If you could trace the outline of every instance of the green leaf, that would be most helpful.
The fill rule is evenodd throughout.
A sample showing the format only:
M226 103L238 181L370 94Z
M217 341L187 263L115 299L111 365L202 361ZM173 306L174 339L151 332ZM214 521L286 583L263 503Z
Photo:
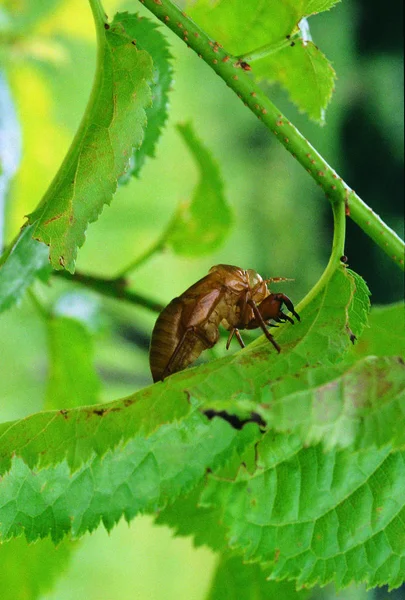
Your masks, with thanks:
M209 507L201 506L200 498L205 486L205 479L202 479L199 484L192 489L190 493L180 496L158 513L154 522L158 525L169 525L174 531L176 536L193 536L194 545L197 547L205 545L218 552L224 552L228 548L226 540L226 530L221 521L219 511ZM219 472L223 477L234 479L242 462L252 473L256 468L256 458L255 447L261 436L261 432L257 430L256 424L247 423L238 434L237 439L239 443L228 455L226 464L222 465ZM213 421L221 420L218 416Z
M35 227L36 226L32 225L23 228L19 236L0 259L0 313L18 302L26 291L37 277L45 280L49 277L51 270L49 264L47 247L31 238Z
M285 600L303 600L308 598L309 594L308 590L296 591L294 583L288 582L276 582L266 580L262 569L256 564L244 564L240 557L235 556L223 555L221 559L214 577L211 589L206 600L250 600L253 598L256 600L266 600L278 598Z
M178 210L169 226L166 242L176 253L185 256L197 256L210 253L221 245L228 234L232 223L232 216L231 209L225 198L223 187L223 183L219 169L211 154L197 137L190 123L176 126L177 127L195 160L200 172L200 178L193 194L192 200L180 205Z
M209 475L188 496L180 498L160 512L156 520L157 524L166 524L174 529L176 535L192 535L196 546L204 544L222 553L232 551L238 554L243 553L243 562L260 562L265 574L273 579L284 578L297 579L297 585L311 587L316 583L323 585L332 580L340 587L346 586L353 581L364 581L371 585L389 584L393 587L400 585L405 557L405 532L403 524L405 509L405 453L391 453L390 448L325 453L320 446L305 449L297 436L267 432L254 448L258 465L253 469L242 465L235 474L223 469L213 475Z
M0 545L0 562L2 569L2 575L1 579L2 589L1 594L2 600L35 600L43 597L52 587L56 580L64 574L76 544L68 540L63 542L56 548L50 539L43 540L33 544L29 544L21 537Z
M137 48L145 50L150 54L153 60L153 78L151 82L152 106L146 107L147 125L144 142L133 154L133 162L125 176L126 180L130 174L137 177L147 157L154 157L156 145L168 117L167 109L169 98L168 94L172 85L173 73L171 62L172 57L166 39L161 33L156 24L143 17L133 14L124 13L119 17L128 35L136 41Z
M195 411L182 421L161 427L148 438L139 436L114 451L107 453L103 458L93 457L72 475L66 462L40 471L31 469L20 459L14 459L10 472L0 480L0 539L6 540L24 533L29 542L50 535L56 544L68 533L76 537L93 530L102 522L109 532L123 515L128 522L139 512L160 510L180 494L187 492L201 480L207 469L214 469L227 460L227 456L236 448L257 438L257 427L251 428L249 436L242 436L219 418L211 422Z
M309 445L322 441L327 449L353 446L357 448L373 446L381 447L391 443L395 449L405 449L405 430L403 426L405 415L405 364L397 358L379 357L370 356L356 363L346 361L338 365L304 370L297 374L285 377L279 382L270 383L262 391L262 401L256 410L264 420L267 426L277 431L297 432L304 443Z
M263 565L265 573L273 579L295 578L298 585L313 586L334 581L339 588L354 582L365 582L370 586L387 584L394 588L402 584L405 567L405 453L391 453L389 448L356 452L330 452L325 454L320 446L304 449L296 436L275 436L268 432L257 446L258 470L251 475L242 468L234 481L211 476L202 498L202 503L220 511L220 519L228 529L229 546L236 551L243 551L245 560L259 562Z
M50 246L50 259L54 268L59 269L64 267L73 272L77 250L84 242L88 224L97 219L105 203L109 204L117 186L117 181L127 169L133 148L139 147L143 139L143 130L146 124L145 108L149 105L151 96L148 82L153 78L152 61L148 53L137 49L126 32L117 14L110 28L100 31L98 62L93 91L81 125L60 169L37 209L29 217L29 223L35 225L34 237Z
M95 454L100 457L104 456L108 451L138 435L148 436L154 432L159 426L185 418L191 412L192 407L185 392L167 393L163 386L146 388L131 397L100 405L55 411L40 412L19 421L0 424L0 475L11 468L12 454L22 457L29 467L37 466L41 468L59 463L66 460L70 469L76 470Z
M282 1L272 0L254 5L243 0L217 0L213 3L209 0L201 0L196 3L189 3L188 11L199 25L236 57L241 56L251 65L253 78L272 82L277 81L289 92L292 101L313 119L323 123L325 110L330 100L334 87L335 73L329 62L311 41L308 24L303 19L309 15L329 9L336 4L338 0L310 1L297 3L293 0Z
M396 357L367 357L359 360L350 352L349 331L359 336L366 323L368 308L368 290L361 278L352 272L343 268L338 271L323 291L302 314L301 329L304 325L310 328L290 349L283 337L277 338L283 350L287 347L287 355L275 358L272 370L261 364L260 372L246 362L243 376L247 386L237 388L233 381L227 380L227 394L206 394L203 404L207 409L226 412L247 419L252 412L257 413L269 427L277 431L297 433L306 445L322 441L326 449L334 448L380 446L391 443L396 450L405 448L405 436L401 425L405 414L405 365ZM329 311L337 298L339 303L345 302L345 296L348 300L343 312L334 307L334 316ZM204 386L220 387L219 381L212 384L216 372L204 380ZM331 321L338 315L346 314L346 319L339 326ZM193 392L195 398L202 398L202 389L198 386ZM296 326L284 329L286 334L294 335L297 331ZM226 371L218 371L219 377L224 378ZM339 340L342 345L340 350L334 346ZM314 361L310 355L316 350L317 357ZM313 313L315 306L319 311L319 316ZM254 381L254 390L247 387ZM306 362L302 362L303 356L307 356ZM346 351L346 359L341 361Z
M336 75L330 63L325 56L313 42L297 39L292 47L280 49L277 53L267 56L252 63L252 67L255 77L258 81L265 80L269 82L279 82L288 92L291 100L301 111L305 111L313 119L321 123L325 122L325 111L332 97Z
M50 409L62 408L64 409L82 405L91 405L99 401L100 382L94 367L93 347L91 334L82 323L75 319L58 316L51 316L48 322L49 356L49 369L45 408Z
M383 306L373 306L370 313L369 326L364 332L362 336L354 345L350 353L357 357L361 357L369 355L380 356L400 356L405 360L405 314L403 301L395 304Z
M348 316L348 330L350 335L354 335L355 338L360 337L367 326L370 307L370 292L364 280L360 276L350 269L346 270L354 280L353 297L349 307ZM356 342L353 338L353 344Z

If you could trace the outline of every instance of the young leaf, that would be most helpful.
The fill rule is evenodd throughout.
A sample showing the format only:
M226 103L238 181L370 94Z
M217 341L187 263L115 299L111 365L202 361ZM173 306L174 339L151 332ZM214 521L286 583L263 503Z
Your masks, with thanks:
M29 223L35 226L34 237L50 246L51 265L56 269L66 268L73 273L77 250L84 242L86 229L89 223L97 219L105 203L109 204L117 186L117 181L127 169L132 149L140 146L146 121L145 108L149 105L151 96L148 82L153 78L152 61L148 53L136 48L117 14L111 26L99 32L99 51L96 76L91 97L83 120L62 166L38 207L29 217Z
M210 253L221 245L228 234L232 223L232 216L231 209L225 198L223 187L223 183L218 166L208 150L197 137L190 123L176 126L177 127L195 160L200 172L199 182L195 189L191 202L184 203L180 206L169 227L166 243L178 254L186 256L197 256Z
M324 585L333 580L339 588L354 582L365 582L371 586L387 584L394 588L402 584L405 567L405 453L391 453L389 448L356 452L324 452L320 446L303 449L297 437L275 436L267 432L257 447L258 469L252 475L242 468L234 481L211 476L202 498L202 503L220 511L220 519L228 529L229 544L233 550L243 551L245 560L260 562L271 579L295 578L299 586Z
M266 600L279 598L283 600L304 600L308 597L310 592L307 590L296 591L295 586L292 582L277 582L267 580L260 566L256 564L245 564L239 556L225 554L221 557L207 600L250 600L253 598L256 600Z
M40 471L30 469L21 459L15 459L10 472L0 480L0 539L4 541L24 533L29 542L50 535L56 544L69 532L74 538L93 530L102 522L109 532L123 515L128 522L139 512L160 510L182 493L186 493L201 480L207 469L216 469L240 445L239 434L224 421L216 419L211 422L195 411L182 421L161 427L148 438L139 436L101 458L93 457L75 473L71 473L66 462ZM244 443L248 443L257 438L257 431L251 430L252 436L244 436Z
M82 405L93 405L99 400L100 382L93 364L93 351L91 335L84 325L75 319L59 316L51 316L48 322L49 356L49 369L45 408L49 410L59 408L64 409Z
M339 0L310 1L297 3L293 0L281 1L271 0L259 5L241 0L218 0L213 3L208 0L201 0L197 3L189 3L188 10L197 23L228 51L250 63L252 74L257 80L277 81L285 87L300 110L307 112L311 118L321 122L324 120L324 113L333 92L335 74L329 62L310 40L308 24L302 19L312 14L331 8ZM300 24L304 32L299 30Z
M156 24L143 17L133 14L123 13L119 18L129 36L136 41L137 48L148 51L153 60L153 78L150 83L152 96L152 105L146 108L147 124L144 141L140 147L135 151L128 171L125 175L126 180L130 174L137 177L147 157L154 157L156 145L167 119L168 94L172 85L173 73L171 62L171 56L166 38L162 34Z
M31 238L35 227L33 224L24 228L17 239L0 259L0 313L19 301L25 292L37 277L45 280L49 277L51 270L49 264L47 247Z
M288 92L291 100L301 111L305 111L313 120L324 123L326 109L332 97L336 75L335 71L326 57L312 41L297 38L293 46L289 46L252 63L252 70L257 81L265 80L272 83L279 82Z

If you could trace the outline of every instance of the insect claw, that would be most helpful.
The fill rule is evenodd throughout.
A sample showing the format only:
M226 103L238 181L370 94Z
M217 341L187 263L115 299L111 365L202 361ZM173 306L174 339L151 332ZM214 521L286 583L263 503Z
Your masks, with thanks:
M283 313L281 313L280 318L284 319L282 320L284 321L288 321L292 324L294 324L294 322L292 318L287 315ZM282 318L281 316L282 314Z

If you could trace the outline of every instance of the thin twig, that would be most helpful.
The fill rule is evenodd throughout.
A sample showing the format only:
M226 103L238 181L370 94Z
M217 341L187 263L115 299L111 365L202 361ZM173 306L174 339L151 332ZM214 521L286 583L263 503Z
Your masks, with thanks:
M78 272L72 274L64 270L54 271L53 275L87 287L105 296L128 302L132 304L146 308L154 312L162 312L163 306L159 303L127 289L127 282L125 278L116 278L112 279L106 278L101 278Z

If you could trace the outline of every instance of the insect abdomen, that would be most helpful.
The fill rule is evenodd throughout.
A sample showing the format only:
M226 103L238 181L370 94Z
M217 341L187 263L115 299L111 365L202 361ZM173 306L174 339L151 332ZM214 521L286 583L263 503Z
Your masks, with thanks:
M179 298L175 298L162 312L159 316L154 327L152 334L150 350L150 364L153 380L158 381L162 379L165 370L180 340L180 325L182 313L182 304Z

